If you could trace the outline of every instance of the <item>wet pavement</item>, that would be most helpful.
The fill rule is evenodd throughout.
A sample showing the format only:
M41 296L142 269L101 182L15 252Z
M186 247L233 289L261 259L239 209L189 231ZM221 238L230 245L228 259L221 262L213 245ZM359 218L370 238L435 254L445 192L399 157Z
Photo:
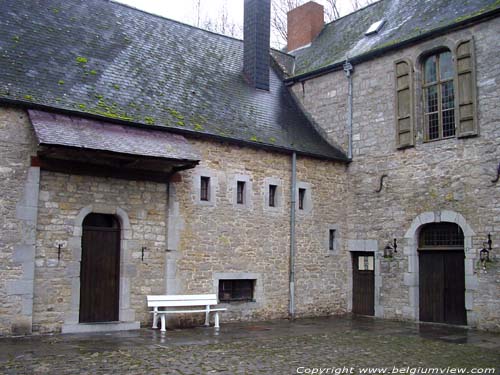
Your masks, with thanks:
M0 339L0 374L298 374L334 374L385 373L427 373L429 368L438 369L439 373L453 374L454 369L464 368L465 373L490 373L500 374L500 334L496 334L440 325L408 323L346 316L338 317L260 322L222 324L220 331L203 327L169 331L165 334L147 328L135 331L93 334L72 334Z

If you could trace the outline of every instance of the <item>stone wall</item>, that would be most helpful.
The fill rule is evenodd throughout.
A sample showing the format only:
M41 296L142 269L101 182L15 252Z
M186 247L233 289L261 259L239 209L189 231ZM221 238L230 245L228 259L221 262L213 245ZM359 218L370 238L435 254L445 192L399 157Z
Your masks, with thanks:
M175 278L168 274L167 289L180 293L217 293L217 280L225 278L257 278L255 302L237 303L228 304L229 311L223 314L223 320L240 319L259 319L282 318L288 316L289 290L290 206L291 156L264 151L209 142L193 141L202 154L202 161L197 168L182 173L182 181L170 185L171 196L169 226L169 256L172 272L176 273ZM344 209L341 203L346 190L344 168L342 164L299 157L297 164L297 180L310 188L311 194L308 209L297 213L297 232L296 307L298 315L322 315L346 311L345 255L329 254L327 247L327 229L329 225L339 224L339 236L345 234ZM197 192L200 175L211 177L213 202L199 202ZM246 181L251 190L246 204L239 206L234 202L237 179ZM270 208L267 204L267 182L277 183L280 197L278 207Z
M348 169L349 190L352 194L352 205L348 213L348 242L352 245L343 250L356 250L356 240L375 240L380 254L387 243L394 238L399 239L399 251L393 259L387 260L380 257L377 264L380 273L377 277L380 287L375 299L380 302L375 315L401 319L416 319L415 309L418 304L418 281L414 274L416 244L406 236L413 220L424 213L434 221L443 220L441 213L451 220L461 215L474 233L466 245L466 302L469 324L488 329L500 329L499 259L500 229L500 188L492 183L500 158L500 132L498 100L500 96L500 57L491 47L499 39L495 30L500 26L500 18L421 43L355 66L353 81L353 160ZM419 87L421 74L418 59L422 52L441 46L452 46L460 40L473 36L475 44L478 108L480 136L462 139L455 138L423 143L420 93L417 89L416 112L417 138L416 147L398 151L395 144L394 85L394 61L405 57L413 62L415 69L415 87ZM308 111L334 141L347 147L347 136L345 119L347 98L347 80L343 72L339 71L309 80L304 85L296 84L293 89ZM489 232L492 236L495 261L490 264L486 274L478 272L477 261L478 251ZM387 174L382 191L376 194L382 174Z
M34 154L35 142L26 113L23 111L8 107L0 107L0 248L0 335L31 333L31 314L33 294L33 258L35 237L36 207L38 187L38 168L30 168L30 157Z

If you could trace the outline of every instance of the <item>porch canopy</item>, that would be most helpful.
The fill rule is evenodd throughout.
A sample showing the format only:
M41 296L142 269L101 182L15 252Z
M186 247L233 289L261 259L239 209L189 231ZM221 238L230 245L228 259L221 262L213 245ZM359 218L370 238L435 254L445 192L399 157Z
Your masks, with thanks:
M166 182L175 172L186 169L193 168L198 164L200 159L199 155L189 142L181 135L155 129L146 129L122 125L74 116L57 114L36 110L29 110L28 113L38 141L37 164L43 169L66 173L122 178L127 179Z

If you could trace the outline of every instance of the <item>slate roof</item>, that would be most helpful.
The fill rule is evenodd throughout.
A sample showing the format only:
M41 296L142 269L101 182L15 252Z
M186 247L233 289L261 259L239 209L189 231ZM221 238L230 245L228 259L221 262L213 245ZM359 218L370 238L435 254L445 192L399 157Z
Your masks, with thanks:
M17 101L99 116L120 121L154 127L159 126L180 132L213 136L333 159L347 160L345 154L325 141L295 102L277 73L271 69L270 92L250 88L242 77L243 51L242 41L212 33L105 0L0 0L0 101Z
M39 144L73 147L101 151L109 151L124 154L188 161L200 161L200 155L182 135L156 130L139 128L123 125L114 124L83 118L79 116L70 116L29 109L29 116L34 128Z
M293 52L296 58L294 76L310 73L329 66L344 62L347 57L350 59L395 45L424 35L453 24L464 23L474 18L498 11L500 7L500 0L381 0L346 16L327 24L310 46ZM379 33L368 36L364 34L372 24L383 19L387 20Z

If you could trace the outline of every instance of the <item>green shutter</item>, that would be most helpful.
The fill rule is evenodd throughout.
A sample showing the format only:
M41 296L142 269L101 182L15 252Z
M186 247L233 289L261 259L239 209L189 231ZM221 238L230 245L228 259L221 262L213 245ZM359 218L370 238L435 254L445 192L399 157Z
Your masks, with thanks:
M395 108L396 130L396 144L397 148L404 148L414 146L414 111L413 88L413 71L411 63L407 60L400 60L395 62L395 79L396 95Z
M477 114L476 87L473 40L458 42L456 49L456 93L458 106L456 111L457 125L457 133L458 137L464 137L476 135L478 134Z

